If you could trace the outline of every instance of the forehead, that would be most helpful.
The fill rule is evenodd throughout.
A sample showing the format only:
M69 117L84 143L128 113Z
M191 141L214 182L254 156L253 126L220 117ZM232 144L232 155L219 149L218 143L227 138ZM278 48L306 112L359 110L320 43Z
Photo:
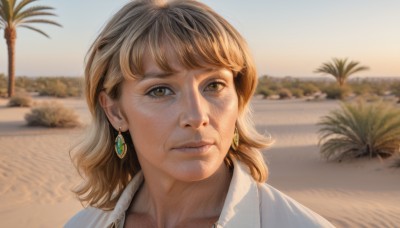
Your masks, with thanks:
M232 72L228 69L221 67L206 66L193 69L184 68L182 65L177 64L172 66L174 70L173 72L168 72L164 71L156 64L154 60L148 60L152 62L146 63L146 67L144 67L144 73L142 76L142 80L148 79L151 78L160 78L173 77L179 75L191 75L195 77L201 77L216 73L227 76L233 76Z
M172 48L168 47L170 46L166 44L163 46L169 46L167 47L166 47L164 52L160 53L155 53L149 48L145 49L145 50L142 56L142 68L143 74L146 74L150 72L160 72L173 73L184 68L183 66L178 59L177 53L174 52Z
M220 70L220 69L226 67L208 64L204 61L200 59L197 60L197 67L189 67L180 61L180 58L178 58L178 53L175 52L171 46L165 47L165 54L160 60L160 56L156 56L150 51L145 51L142 56L142 72L141 77L153 77L158 76L156 77L169 76L181 72L189 70L195 70L201 74Z

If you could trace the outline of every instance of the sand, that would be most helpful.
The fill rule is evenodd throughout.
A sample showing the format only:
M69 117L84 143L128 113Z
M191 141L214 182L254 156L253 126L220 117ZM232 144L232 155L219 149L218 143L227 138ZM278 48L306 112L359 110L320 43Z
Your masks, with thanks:
M318 141L316 124L321 116L338 107L338 103L334 101L307 101L301 100L269 101L255 98L252 102L254 109L254 118L258 130L270 134L276 141L273 147L264 152L270 171L269 183L326 218L338 227L398 227L400 223L400 169L390 168L391 160L367 159L340 163L328 162L320 158L317 145ZM82 208L70 190L79 181L79 177L70 161L69 150L71 146L83 132L83 128L69 129L50 129L25 126L24 116L30 108L7 108L5 98L0 100L0 227L61 227L73 215ZM84 125L89 123L89 114L82 99L57 99L67 106L76 109ZM47 98L36 98L40 101Z

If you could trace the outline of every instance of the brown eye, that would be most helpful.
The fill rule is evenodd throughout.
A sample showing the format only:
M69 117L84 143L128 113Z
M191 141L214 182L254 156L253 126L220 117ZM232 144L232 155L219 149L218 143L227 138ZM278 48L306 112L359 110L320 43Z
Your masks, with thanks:
M221 82L215 81L217 82L213 82L208 85L205 90L206 91L214 92L218 92L222 90L224 87L225 89L225 84Z
M154 88L148 92L148 95L155 98L158 98L166 96L173 94L173 93L169 88L165 87L157 87L155 88Z

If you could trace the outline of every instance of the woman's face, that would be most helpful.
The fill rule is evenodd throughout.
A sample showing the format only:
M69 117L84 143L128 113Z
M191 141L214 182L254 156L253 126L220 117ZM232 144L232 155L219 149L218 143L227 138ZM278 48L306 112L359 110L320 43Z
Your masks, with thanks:
M145 78L141 79L131 79L123 81L120 105L126 119L135 147L139 161L144 172L149 172L160 177L167 177L186 182L207 179L221 166L230 147L238 114L238 100L235 88L232 72L227 69L214 67L190 70L184 68L176 62L172 62L172 66L178 72L170 75L162 71L152 59L148 56L144 61Z

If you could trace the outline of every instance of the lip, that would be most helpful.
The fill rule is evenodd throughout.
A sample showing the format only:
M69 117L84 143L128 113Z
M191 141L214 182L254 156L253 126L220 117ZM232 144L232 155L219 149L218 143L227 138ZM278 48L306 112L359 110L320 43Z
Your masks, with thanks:
M196 142L190 142L184 143L172 148L172 150L180 152L189 153L204 153L208 151L214 144L214 143L206 141L200 141Z

